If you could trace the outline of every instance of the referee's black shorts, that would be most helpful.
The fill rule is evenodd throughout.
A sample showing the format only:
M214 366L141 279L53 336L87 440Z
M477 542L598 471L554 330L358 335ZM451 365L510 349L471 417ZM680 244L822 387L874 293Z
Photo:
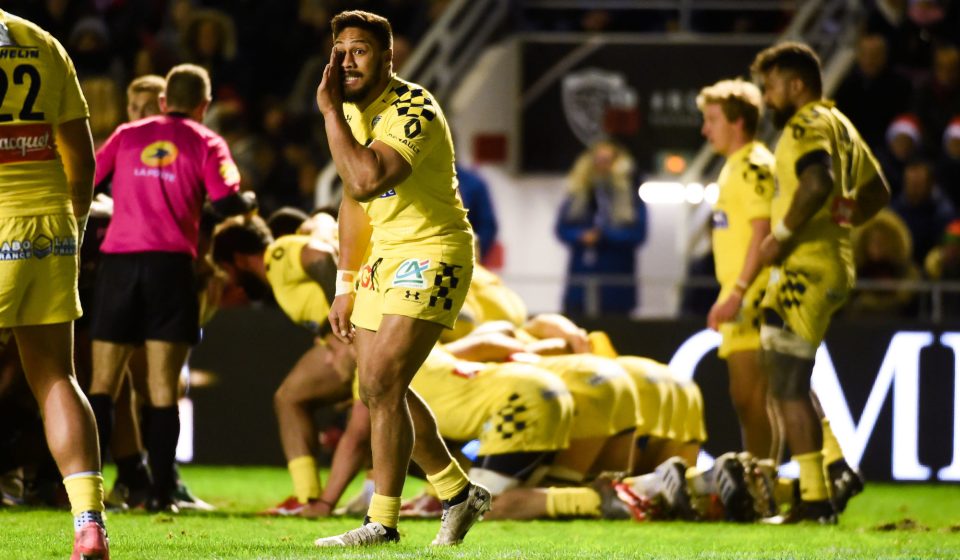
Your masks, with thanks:
M91 331L91 339L127 344L142 344L146 339L178 343L197 344L199 337L199 308L196 277L193 258L189 254L160 252L102 254L97 273Z

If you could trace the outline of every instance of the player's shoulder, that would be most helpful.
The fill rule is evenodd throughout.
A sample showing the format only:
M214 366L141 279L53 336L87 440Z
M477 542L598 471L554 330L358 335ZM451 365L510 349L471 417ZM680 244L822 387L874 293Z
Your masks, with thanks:
M46 71L51 63L56 67L63 65L69 60L69 56L64 48L54 36L35 23L31 21L4 11L0 10L0 43L9 58L24 59L36 58L46 62L38 65L41 72Z
M0 11L0 45L7 46L36 47L40 43L50 44L54 42L52 35L34 22L5 11ZM32 41L29 43L25 43L26 40Z
M759 141L754 141L745 155L745 162L753 166L767 168L772 168L775 163L775 157L768 147L763 143Z
M208 142L218 143L225 142L220 135L203 124L190 118L180 117L168 117L169 121L176 126L182 127L190 130L198 137Z
M418 84L404 80L394 75L391 81L386 97L386 101L395 108L399 116L422 116L432 121L439 111L433 95L425 88Z
M833 128L838 118L838 113L832 103L823 100L809 103L801 108L790 120L786 129L810 130L819 131L827 131Z
M310 236L294 234L292 235L285 235L277 238L269 245L265 251L266 256L271 260L276 261L283 260L296 251L309 243L311 239Z

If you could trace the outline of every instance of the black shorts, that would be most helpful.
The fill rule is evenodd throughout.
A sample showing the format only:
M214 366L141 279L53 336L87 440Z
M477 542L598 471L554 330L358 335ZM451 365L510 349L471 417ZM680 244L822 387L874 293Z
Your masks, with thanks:
M102 254L97 272L91 332L91 339L127 344L139 344L149 340L196 344L199 337L199 306L194 261L190 255L178 253L148 252L124 254Z

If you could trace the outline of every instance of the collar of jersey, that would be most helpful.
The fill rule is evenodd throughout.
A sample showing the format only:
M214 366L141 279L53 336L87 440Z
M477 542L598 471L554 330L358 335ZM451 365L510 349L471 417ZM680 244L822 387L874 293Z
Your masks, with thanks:
M377 100L370 104L367 108L360 112L364 119L369 112L380 112L383 108L382 104L387 104L389 100L390 94L401 82L395 73L392 73L386 87L377 98Z

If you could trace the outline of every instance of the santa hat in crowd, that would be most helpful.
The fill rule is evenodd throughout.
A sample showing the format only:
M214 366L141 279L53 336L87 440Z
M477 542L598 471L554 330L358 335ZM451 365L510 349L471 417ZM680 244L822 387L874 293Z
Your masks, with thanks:
M949 123L944 132L943 139L944 146L946 146L951 140L960 139L960 115L953 118Z
M921 132L919 120L915 115L908 113L900 115L894 119L888 127L886 133L886 139L889 144L896 136L902 134L909 136L915 143L919 145L921 141Z

